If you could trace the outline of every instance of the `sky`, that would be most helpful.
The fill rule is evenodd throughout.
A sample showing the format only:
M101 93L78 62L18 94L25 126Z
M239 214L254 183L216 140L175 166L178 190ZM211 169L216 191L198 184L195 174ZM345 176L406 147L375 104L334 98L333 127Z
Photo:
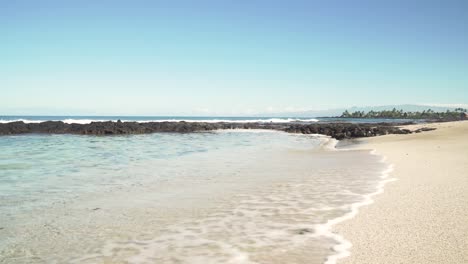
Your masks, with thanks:
M47 1L0 0L0 115L246 115L261 113L339 108L343 107L400 104L468 105L468 1L399 1L360 0L294 1L256 0L240 1L215 0L179 1L107 1Z

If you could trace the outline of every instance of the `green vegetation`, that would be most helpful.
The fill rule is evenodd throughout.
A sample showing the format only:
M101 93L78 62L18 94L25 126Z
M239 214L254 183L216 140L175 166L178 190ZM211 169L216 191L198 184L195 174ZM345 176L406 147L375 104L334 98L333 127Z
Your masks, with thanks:
M431 109L425 110L421 112L406 112L393 108L393 110L373 111L366 112L362 111L356 111L351 113L347 110L341 114L340 118L377 118L400 119L431 119L450 120L454 120L467 119L466 113L468 109L457 108L452 111L448 110L445 112L435 112Z

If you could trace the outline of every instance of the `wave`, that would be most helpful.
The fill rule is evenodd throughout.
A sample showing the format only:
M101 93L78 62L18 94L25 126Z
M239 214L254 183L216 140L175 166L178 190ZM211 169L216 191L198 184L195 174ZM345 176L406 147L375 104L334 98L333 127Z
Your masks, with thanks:
M40 123L45 121L43 120L36 120L20 119L8 120L0 119L0 123L4 123L17 122L21 121L25 123Z
M354 203L334 204L319 203L314 188L318 184L313 181L309 182L303 179L281 184L277 188L264 190L255 194L242 194L243 199L237 202L235 207L229 210L214 213L204 218L180 223L169 226L154 238L144 239L133 238L120 240L109 240L97 251L71 260L70 263L82 263L90 260L111 259L120 257L116 252L137 252L127 256L125 260L131 263L144 263L158 260L162 262L169 261L173 257L177 258L181 263L235 263L256 264L265 262L260 260L262 256L275 254L272 248L293 252L307 243L323 243L327 248L331 244L333 252L325 257L325 264L336 264L339 259L349 256L352 244L341 235L333 231L334 226L357 215L360 207L371 204L373 196L383 192L384 184L395 179L387 178L394 167L385 161L385 156L377 162L385 164L385 168L379 173L376 187L368 193L360 194L345 189L341 191L340 195L351 195L357 197ZM324 141L322 147L329 151L348 151L348 149L337 149L335 145L338 141L325 136L320 136ZM316 221L312 218L330 215L337 212L343 212L325 222ZM286 222L284 216L294 216ZM370 154L380 157L374 150Z
M388 164L384 155L380 162L387 164L387 168L382 171L380 175L380 180L378 183L374 192L362 195L362 200L351 204L349 212L341 216L327 221L325 224L319 225L317 229L316 228L317 233L325 237L329 237L339 243L332 248L336 253L328 256L324 264L336 264L339 259L345 258L351 255L350 250L352 246L352 243L341 235L332 231L333 227L340 223L353 218L358 214L360 208L374 203L373 197L384 192L384 186L389 182L396 181L396 178L389 178L390 173L394 170L393 164ZM379 156L374 149L370 154Z
M311 118L311 119L285 118L279 118L257 119L209 119L177 119L163 119L141 120L121 119L122 122L136 122L140 123L159 122L194 122L215 123L219 123L223 122L230 123L283 123L302 122L306 123L317 122L320 120ZM4 119L0 119L0 123L7 123L21 121L25 123L40 123L48 121L61 121L68 124L88 124L92 122L101 122L110 121L117 122L119 119L112 119L108 120L102 119L63 119L45 120L23 119L14 119L8 120Z

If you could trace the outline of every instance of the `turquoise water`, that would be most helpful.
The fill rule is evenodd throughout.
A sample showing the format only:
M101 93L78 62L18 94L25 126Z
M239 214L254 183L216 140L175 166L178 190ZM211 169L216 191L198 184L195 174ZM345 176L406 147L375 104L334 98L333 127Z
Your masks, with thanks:
M265 148L272 147L267 145L269 133L252 133L248 135L236 133L198 133L186 134L158 133L157 134L106 137L98 136L50 135L25 135L0 137L0 198L4 201L14 200L16 205L10 210L16 210L20 207L27 207L34 203L47 203L51 200L43 199L47 196L56 197L68 194L73 195L77 192L86 192L97 191L104 187L119 184L126 184L137 179L133 177L129 179L128 169L149 164L153 161L170 161L179 159L189 155L222 149L229 149L233 151L242 148L247 149L255 145ZM173 175L145 175L137 175L139 181L147 177L169 177ZM17 201L25 201L19 205Z
M337 243L329 234L317 231L328 221L349 212L351 204L360 201L364 195L375 190L381 172L385 166L377 156L361 150L333 151L331 140L324 137L288 134L280 132L235 130L204 133L180 134L159 134L120 136L36 135L0 136L0 263L284 263L293 256L300 259L297 263L322 263L333 251L329 249Z

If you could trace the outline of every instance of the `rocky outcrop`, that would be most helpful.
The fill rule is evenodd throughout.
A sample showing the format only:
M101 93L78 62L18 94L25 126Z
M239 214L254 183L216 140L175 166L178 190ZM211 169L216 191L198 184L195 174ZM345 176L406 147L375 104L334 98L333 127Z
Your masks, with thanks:
M286 132L308 134L321 134L330 136L337 139L357 138L364 137L369 137L381 135L392 134L408 134L413 132L407 129L401 129L396 126L402 124L394 124L384 123L372 124L366 123L362 124L342 123L313 123L315 124L303 125L291 125L285 129Z
M397 124L382 123L372 124L368 123L364 124L342 123L315 123L311 124L297 123L293 124L275 123L226 123L222 122L218 123L190 122L150 122L146 123L130 122L92 122L89 124L69 124L58 121L50 121L39 123L26 123L21 122L15 122L0 124L0 135L10 135L30 133L69 134L94 135L110 135L141 134L163 132L186 133L201 131L209 131L223 129L270 129L284 131L291 133L314 134L318 134L327 135L337 139L368 137L389 134L405 134L412 133L410 130L397 128Z
M419 133L429 131L436 130L436 128L426 127L422 127L424 128L420 128L412 131L414 133Z

